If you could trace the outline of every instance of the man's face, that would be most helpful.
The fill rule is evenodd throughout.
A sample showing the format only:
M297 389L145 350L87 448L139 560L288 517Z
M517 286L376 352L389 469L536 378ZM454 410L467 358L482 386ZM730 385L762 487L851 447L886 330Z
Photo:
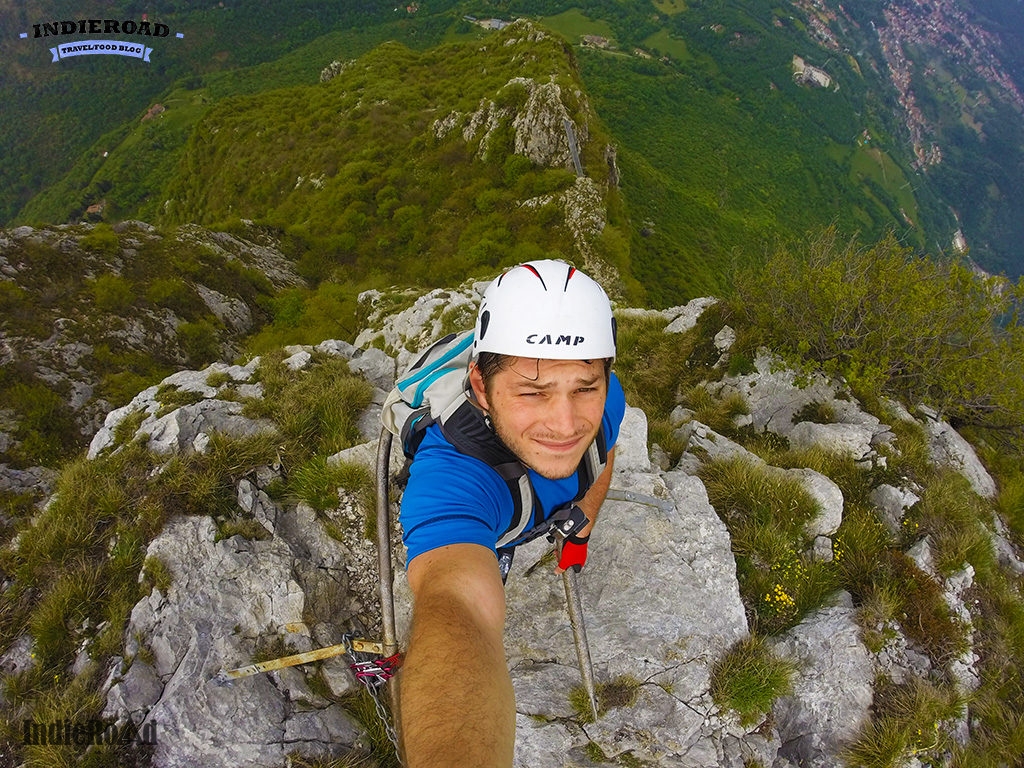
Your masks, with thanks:
M573 474L600 428L607 391L607 384L603 360L540 360L528 358L510 358L510 364L491 377L485 389L482 377L474 365L470 370L470 381L478 401L489 413L497 435L518 457L524 464L550 479L566 478Z

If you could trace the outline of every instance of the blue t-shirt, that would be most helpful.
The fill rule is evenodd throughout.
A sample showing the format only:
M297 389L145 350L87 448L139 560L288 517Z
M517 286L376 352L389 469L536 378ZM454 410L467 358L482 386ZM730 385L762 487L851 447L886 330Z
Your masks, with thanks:
M401 504L400 518L409 561L426 551L450 544L473 543L494 549L498 539L510 526L514 512L514 503L507 483L484 461L459 453L445 438L436 424L425 429L423 439L410 466L410 476ZM576 474L564 479L551 480L528 468L528 475L538 501L548 513L573 499L580 490ZM609 451L614 446L625 410L625 397L620 383L613 372L610 377L602 422Z

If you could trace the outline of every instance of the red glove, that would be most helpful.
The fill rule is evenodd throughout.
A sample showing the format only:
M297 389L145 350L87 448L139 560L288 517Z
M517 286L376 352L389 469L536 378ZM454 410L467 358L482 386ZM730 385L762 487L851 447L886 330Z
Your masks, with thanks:
M558 568L561 572L571 568L578 573L586 562L589 536L581 537L570 535L564 540L561 551Z

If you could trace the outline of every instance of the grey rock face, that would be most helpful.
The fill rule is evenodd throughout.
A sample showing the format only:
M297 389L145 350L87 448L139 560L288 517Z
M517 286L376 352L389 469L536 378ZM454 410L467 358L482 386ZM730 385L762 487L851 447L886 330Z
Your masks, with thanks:
M969 443L946 422L938 419L934 412L926 408L919 408L926 415L925 428L929 438L929 447L932 459L937 465L950 467L960 472L966 477L977 494L985 498L993 498L996 494L997 489L994 481Z
M695 327L700 315L708 308L717 303L718 299L707 297L690 300L677 316L665 329L665 333L682 333Z
M359 298L361 304L369 305L371 309L369 321L371 325L357 336L355 343L356 347L368 350L377 338L381 338L388 349L396 351L397 372L405 371L418 354L431 342L441 337L444 318L453 316L462 318L459 330L472 328L480 296L472 286L464 286L457 291L436 289L420 297L408 308L392 315L382 316L372 310L379 297L372 292L361 294Z
M822 424L804 421L796 424L789 431L788 436L793 447L798 448L822 447L831 452L847 454L858 460L867 458L871 451L872 430L864 425L856 424Z
M564 124L570 117L564 105L560 86L554 82L538 84L525 78L515 78L529 93L525 105L513 118L515 154L526 156L537 165L552 167L572 167L568 140ZM581 144L586 142L586 125L575 126L577 137Z
M870 496L870 500L882 513L882 520L893 534L899 534L905 511L921 499L910 490L898 488L888 484L883 484L872 490Z
M208 435L214 432L240 437L256 434L262 430L272 428L269 423L262 424L242 416L243 405L237 402L213 400L204 400L198 403L181 407L162 417L140 428L150 434L149 448L155 452L164 454L176 452L190 448L200 434Z
M782 742L780 754L803 768L834 768L838 752L856 737L868 718L871 704L874 667L870 655L859 639L859 628L855 621L852 603L846 594L843 604L822 610L780 637L774 644L775 652L799 664L793 694L779 699L773 708Z
M710 667L724 649L748 633L735 579L735 567L725 527L711 508L701 482L678 471L661 477L649 473L617 472L612 486L672 501L672 512L642 504L608 501L604 506L590 548L590 558L580 580L597 681L608 683L625 678L641 682L635 703L613 710L583 730L557 719L570 712L566 691L578 682L573 639L567 621L561 580L552 573L550 563L528 569L546 547L536 543L518 554L507 588L509 611L506 643L520 714L515 765L520 766L587 765L571 757L593 739L610 758L630 751L637 759L678 766L717 765L716 735L728 727L714 715L708 692Z
M844 506L844 498L841 490L838 485L825 475L810 469L792 469L787 472L801 481L806 490L819 505L820 511L818 515L808 523L806 529L808 537L830 536L837 531L842 522Z
M150 545L146 556L159 558L171 572L173 581L166 595L157 590L136 605L131 615L126 651L137 659L109 689L105 716L113 718L140 715L174 738L158 739L152 765L162 768L223 764L240 764L278 768L291 750L337 756L362 745L362 730L337 706L317 698L309 689L302 674L294 670L243 678L222 686L214 678L221 669L242 666L252 658L257 638L268 635L282 637L296 651L310 649L310 631L304 622L305 594L293 575L293 552L283 540L249 541L236 537L216 542L214 522L208 518L174 519ZM138 661L142 653L152 659L152 665Z
M647 448L647 418L641 409L627 406L615 448L615 467L619 472L632 471L646 472L650 470L651 466Z
M252 314L245 302L237 298L231 298L201 284L196 284L195 288L200 297L214 315L220 320L240 333L246 333L252 326Z

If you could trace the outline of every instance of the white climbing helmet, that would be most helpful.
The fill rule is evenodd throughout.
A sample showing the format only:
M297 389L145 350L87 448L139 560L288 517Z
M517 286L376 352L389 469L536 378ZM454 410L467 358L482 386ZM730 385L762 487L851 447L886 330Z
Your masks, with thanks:
M615 324L608 296L597 282L568 264L554 260L539 260L525 263L509 269L492 282L485 291L478 313L475 332L474 358L482 351L528 358L582 360L615 358Z

